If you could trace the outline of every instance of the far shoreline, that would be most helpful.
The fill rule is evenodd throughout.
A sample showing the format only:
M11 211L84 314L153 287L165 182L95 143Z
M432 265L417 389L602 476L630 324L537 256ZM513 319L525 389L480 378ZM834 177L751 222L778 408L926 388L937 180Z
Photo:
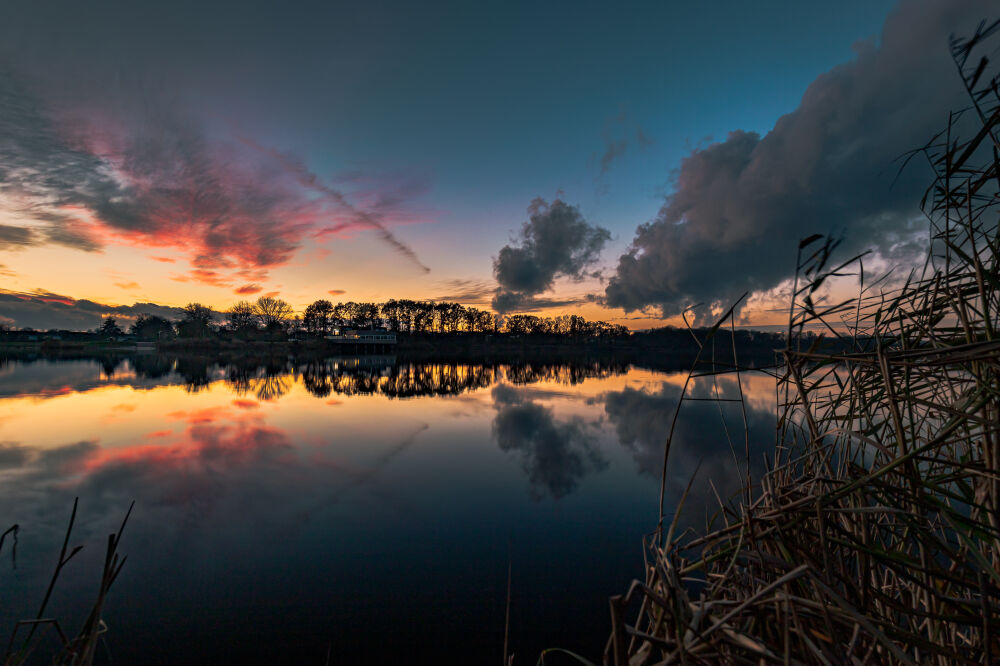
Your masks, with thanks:
M348 350L319 338L299 340L258 340L207 338L180 338L163 342L82 340L10 340L0 335L0 354L64 360L138 354L209 357L221 360L287 356L316 358L382 356L394 358L394 362L441 363L503 363L507 362L584 363L594 361L612 361L657 370L689 370L697 355L698 347L688 331L676 329L660 330L619 337L594 338L547 335L482 334L472 333L398 334L396 345L362 346ZM757 331L736 331L735 352L743 367L773 367L778 359L776 352L784 343L776 334ZM719 331L717 356L732 359L734 342L729 331Z

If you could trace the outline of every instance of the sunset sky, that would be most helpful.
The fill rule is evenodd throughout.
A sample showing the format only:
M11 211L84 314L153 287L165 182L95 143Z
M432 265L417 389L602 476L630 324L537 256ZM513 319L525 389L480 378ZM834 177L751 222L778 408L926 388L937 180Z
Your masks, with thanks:
M501 2L37 2L0 4L0 323L37 327L92 328L104 313L124 314L199 301L222 311L236 300L274 293L300 310L315 299L378 301L394 298L449 300L505 312L575 313L643 328L674 320L683 307L698 302L721 308L747 290L755 294L742 316L751 325L774 323L799 238L818 232L843 234L847 251L874 248L876 265L908 265L922 250L926 226L917 207L929 173L917 163L895 180L901 154L928 141L964 99L946 44L949 32L968 32L997 9L987 1L713 2Z

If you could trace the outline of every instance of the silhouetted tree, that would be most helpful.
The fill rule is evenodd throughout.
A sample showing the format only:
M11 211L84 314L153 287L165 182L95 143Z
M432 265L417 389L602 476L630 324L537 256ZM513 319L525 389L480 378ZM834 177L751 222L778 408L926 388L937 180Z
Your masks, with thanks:
M118 325L114 317L109 316L103 320L102 326L98 329L98 333L104 337L110 338L122 335L123 331Z
M393 299L382 304L379 309L380 315L389 331L400 332L402 310L400 301Z
M373 303L358 303L356 310L356 325L360 327L371 327L380 323L379 319L379 309L377 305Z
M254 310L259 322L261 326L267 330L272 331L283 329L292 316L293 310L289 304L284 300L268 296L263 296L258 299L254 305Z
M181 319L177 324L177 332L180 337L195 338L200 338L207 337L212 331L212 326L215 315L213 311L208 307L198 303L190 303L184 307L184 311Z
M130 330L131 334L135 335L139 340L170 340L174 335L174 329L172 324L166 319L160 316L142 313L138 315Z
M314 333L318 333L325 334L329 329L334 309L330 301L324 299L320 299L310 304L305 310L303 318L303 324L307 331Z
M255 306L247 301L243 300L236 303L228 310L227 315L230 328L236 332L244 332L256 330L258 321Z

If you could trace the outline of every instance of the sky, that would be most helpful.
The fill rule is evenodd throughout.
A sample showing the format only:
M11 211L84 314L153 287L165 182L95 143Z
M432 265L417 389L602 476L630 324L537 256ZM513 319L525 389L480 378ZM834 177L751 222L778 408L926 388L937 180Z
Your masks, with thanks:
M927 229L917 205L930 176L918 163L896 178L901 154L926 143L965 99L946 45L949 33L966 34L999 12L986 1L874 0L835 3L377 2L77 2L41 0L0 4L0 322L15 326L90 328L106 313L126 317L200 301L222 312L237 300L276 294L300 310L315 299L373 301L401 298L451 300L504 313L577 314L642 328L675 322L686 306L704 302L706 317L750 291L740 316L747 325L773 324L792 270L798 239L818 232L841 235L847 251L872 248L884 266L915 263Z

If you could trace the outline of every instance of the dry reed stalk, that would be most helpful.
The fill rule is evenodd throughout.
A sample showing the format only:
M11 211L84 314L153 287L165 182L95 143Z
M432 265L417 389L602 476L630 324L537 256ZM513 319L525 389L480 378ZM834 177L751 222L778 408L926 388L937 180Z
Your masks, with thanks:
M2 662L4 666L18 666L29 661L38 645L38 639L33 640L39 627L51 626L56 633L62 646L60 652L53 658L53 664L61 666L88 666L93 663L96 652L97 641L108 630L101 617L108 592L124 566L126 557L119 554L118 550L123 532L134 506L133 501L124 517L118 532L108 535L108 542L99 590L91 611L81 629L74 638L69 639L57 619L44 617L45 612L62 570L83 547L78 545L69 550L69 544L77 513L79 498L76 498L55 569L35 619L19 621L12 632ZM15 651L14 645L18 630L23 626L28 627L27 635ZM16 525L7 532L13 531L16 538ZM0 546L4 540L0 536Z
M646 548L646 579L634 582L625 596L612 598L613 633L605 655L605 664L918 664L993 663L1000 659L1000 210L1000 77L986 78L987 60L972 57L1000 28L1000 21L982 25L970 39L952 39L951 52L972 104L950 118L946 130L908 158L925 157L936 176L921 204L931 226L931 244L923 270L892 289L886 279L865 282L863 256L835 264L836 241L816 235L800 243L782 374L778 378L778 441L767 473L753 486L746 465L744 490L703 531L678 533L679 507L672 523L664 526L663 503L669 440L665 452L660 521ZM822 288L845 279L861 279L857 298L834 304L821 302ZM808 327L824 329L825 336L805 336ZM972 123L971 139L957 138ZM739 370L714 367L705 374Z

